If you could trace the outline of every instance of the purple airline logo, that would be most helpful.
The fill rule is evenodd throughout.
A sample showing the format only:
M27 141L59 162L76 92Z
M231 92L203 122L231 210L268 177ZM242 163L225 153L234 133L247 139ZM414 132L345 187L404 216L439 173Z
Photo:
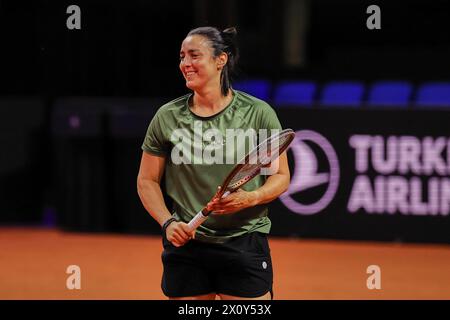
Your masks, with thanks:
M307 215L311 215L319 212L328 206L335 196L339 183L340 172L338 159L335 150L326 138L316 132L308 130L302 130L296 132L295 138L289 147L295 160L295 168L292 174L290 186L286 192L280 196L280 199L285 206L292 211L298 214ZM328 186L324 194L316 202L312 203L304 204L293 198L293 195L327 183ZM315 144L322 149L326 156L328 163L329 170L326 172L318 172L318 160L316 154L308 145L305 141Z

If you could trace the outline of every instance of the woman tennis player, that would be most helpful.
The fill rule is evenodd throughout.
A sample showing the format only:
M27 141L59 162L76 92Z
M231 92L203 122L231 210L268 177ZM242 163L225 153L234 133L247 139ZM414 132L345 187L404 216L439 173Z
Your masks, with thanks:
M268 203L287 190L290 178L286 154L282 153L279 158L278 171L270 175L257 176L237 191L221 199L212 199L223 180L238 161L239 145L228 138L231 133L238 136L244 132L267 130L281 130L281 125L273 109L265 102L245 93L232 89L231 78L238 59L238 49L236 45L236 29L232 28L221 31L213 27L202 27L190 31L181 45L179 66L188 87L192 92L164 105L159 109L150 123L142 147L143 151L138 178L138 193L145 208L162 227L164 250L162 256L163 267L162 288L165 295L171 299L216 299L216 295L223 299L272 299L273 270L267 235L272 224L268 217ZM205 204L213 211L209 218L194 231L190 231L187 224ZM167 194L173 199L173 208L169 211L165 204L159 183L164 172ZM234 155L234 162L227 161Z

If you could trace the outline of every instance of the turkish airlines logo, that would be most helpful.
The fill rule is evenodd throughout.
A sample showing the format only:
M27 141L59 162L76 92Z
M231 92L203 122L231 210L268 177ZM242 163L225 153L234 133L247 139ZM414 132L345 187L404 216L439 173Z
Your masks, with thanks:
M295 168L293 172L290 185L287 191L280 196L280 199L287 208L296 213L304 215L311 215L319 212L328 206L335 196L339 183L340 172L338 159L334 149L327 139L317 132L306 130L296 131L296 137L289 147L295 160ZM296 196L310 189L325 185L327 185L326 190L316 201L306 203L302 203ZM316 148L311 148L312 145L316 145L324 154L327 160L327 169L319 171L319 163Z

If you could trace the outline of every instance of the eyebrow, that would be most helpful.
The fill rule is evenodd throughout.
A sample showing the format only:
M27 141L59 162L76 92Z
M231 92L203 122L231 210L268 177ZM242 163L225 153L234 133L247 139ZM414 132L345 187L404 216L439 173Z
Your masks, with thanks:
M198 49L191 49L187 51L189 52L188 53L202 52ZM180 55L184 53L183 51L180 51Z

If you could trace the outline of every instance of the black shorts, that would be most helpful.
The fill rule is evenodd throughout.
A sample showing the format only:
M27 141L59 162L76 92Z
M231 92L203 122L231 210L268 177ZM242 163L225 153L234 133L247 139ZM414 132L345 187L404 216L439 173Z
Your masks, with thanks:
M272 295L273 273L270 252L267 235L259 232L253 232L245 235L233 238L222 244L214 244L192 240L180 247L175 247L163 235L163 242L164 250L162 254L163 269L162 283L161 287L164 294L169 297L181 297L203 295L212 293L223 294L241 297L253 298L261 296L270 291Z

